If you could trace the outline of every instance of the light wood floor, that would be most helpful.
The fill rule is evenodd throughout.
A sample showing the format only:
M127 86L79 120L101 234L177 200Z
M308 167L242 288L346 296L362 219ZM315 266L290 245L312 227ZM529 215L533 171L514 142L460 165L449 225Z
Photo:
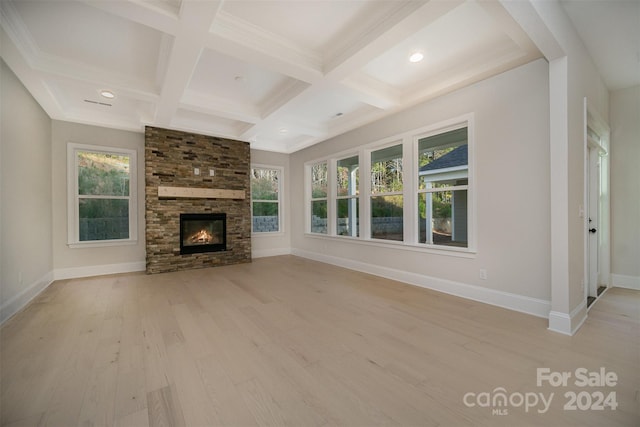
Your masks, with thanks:
M148 276L142 273L58 281L1 328L1 425L108 426L284 426L362 426L385 425L424 426L527 425L640 426L640 291L610 289L591 310L587 322L573 338L547 331L546 320L291 256L257 259L251 264ZM580 366L596 372L601 367L618 375L615 387L537 387L536 368L575 372ZM555 393L548 413L538 413L536 408L505 406L508 415L493 415L490 407L468 407L463 401L476 402L480 393L498 393L502 387L505 394ZM566 391L614 392L619 405L615 411L563 411Z

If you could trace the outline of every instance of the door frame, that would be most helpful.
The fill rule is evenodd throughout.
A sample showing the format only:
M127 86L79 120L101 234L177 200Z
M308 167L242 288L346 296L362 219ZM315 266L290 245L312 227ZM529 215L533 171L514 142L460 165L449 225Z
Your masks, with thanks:
M610 275L610 183L609 152L610 130L609 125L585 97L584 102L584 205L584 275L583 284L585 301L589 295L597 298L597 288L602 285L608 288L611 284ZM599 182L599 189L598 202L596 206L595 223L589 223L590 211L590 200L591 196L589 192L595 182ZM591 251L589 228L597 228L597 257ZM595 284L590 280L592 259L596 259L597 265L593 267L598 271ZM592 159L595 155L599 156L599 161ZM599 176L591 176L595 173ZM599 163L599 167L595 166Z

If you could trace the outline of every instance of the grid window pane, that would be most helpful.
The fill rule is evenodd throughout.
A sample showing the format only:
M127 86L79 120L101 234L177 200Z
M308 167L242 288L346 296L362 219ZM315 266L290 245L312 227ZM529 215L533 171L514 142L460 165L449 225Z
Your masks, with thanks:
M353 198L337 199L337 235L359 237L359 199L355 197Z
M275 232L279 231L279 206L278 202L252 202L253 222L253 232Z
M280 193L280 169L254 167L251 170L251 180L252 218L252 233L276 232L280 231L280 219L279 215Z
M86 151L77 151L78 178L78 195L126 196L129 196L130 170L130 161L129 156L112 153L101 153Z
M359 160L357 155L346 159L337 160L337 178L336 182L337 186L337 196L353 196L359 194Z
M311 223L311 232L316 233L327 234L327 202L328 201L324 200L311 201L311 216L312 214Z
M278 200L279 186L279 171L273 169L253 168L251 178L251 195L253 200Z
M402 163L403 159L402 148L402 144L375 151L371 153L371 190L372 194L379 194L402 191L403 187L403 167Z
M371 197L371 238L401 241L403 240L403 197L399 195L393 195L391 196L377 196Z
M467 220L467 190L452 190L420 193L418 202L419 234L419 242L428 244L452 246L468 247Z
M318 198L327 197L327 181L328 175L327 162L315 164L311 167L312 197L313 198Z
M85 199L80 198L79 201L79 241L85 241L104 240L125 239L129 239L129 201L126 199L101 199L97 198Z

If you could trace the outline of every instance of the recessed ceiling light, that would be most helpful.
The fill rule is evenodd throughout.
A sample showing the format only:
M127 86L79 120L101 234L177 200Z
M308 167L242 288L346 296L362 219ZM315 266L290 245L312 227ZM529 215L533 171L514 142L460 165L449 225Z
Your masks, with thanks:
M285 128L280 128L279 131L280 134L285 134L289 131Z
M115 98L115 94L112 91L108 90L101 90L100 93L100 95L108 99L112 99Z
M417 52L413 52L409 57L409 61L413 63L416 63L421 61L424 59L424 55L422 52L416 51Z

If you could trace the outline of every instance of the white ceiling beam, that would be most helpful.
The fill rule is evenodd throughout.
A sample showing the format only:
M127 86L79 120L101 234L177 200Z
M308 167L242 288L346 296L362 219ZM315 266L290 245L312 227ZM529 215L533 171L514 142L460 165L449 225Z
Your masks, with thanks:
M180 15L180 20L169 57L160 95L160 99L155 120L157 124L166 126L170 125L184 93L187 88L206 42L212 23L220 8L221 2L208 2L193 0L183 0Z
M566 55L564 50L536 7L531 0L512 1L510 0L498 0L513 19L533 42L542 53L547 60L551 61L562 57Z
M341 84L356 97L363 102L377 108L385 110L393 108L399 105L401 100L400 94L395 88L376 79L361 71L357 71L350 76L342 80Z
M319 80L323 77L322 70L322 62L320 56L315 52L304 50L292 42L248 23L230 14L220 11L211 29L211 33L207 43L207 48L243 61L249 58L251 63L307 83L312 83Z
M491 1L483 0L476 3L486 11L500 27L502 31L508 35L522 50L527 52L538 51L537 47L535 45L520 26L514 21L509 13L501 3L497 1Z
M105 1L81 0L86 4L127 20L136 22L138 23L165 33L175 35L177 31L179 22L177 15L170 12L163 8L159 7L152 2L132 1Z
M7 64L13 72L19 79L44 110L52 119L63 120L65 119L64 111L38 73L31 68L18 48L13 41L5 31L4 27L0 27L0 56Z

